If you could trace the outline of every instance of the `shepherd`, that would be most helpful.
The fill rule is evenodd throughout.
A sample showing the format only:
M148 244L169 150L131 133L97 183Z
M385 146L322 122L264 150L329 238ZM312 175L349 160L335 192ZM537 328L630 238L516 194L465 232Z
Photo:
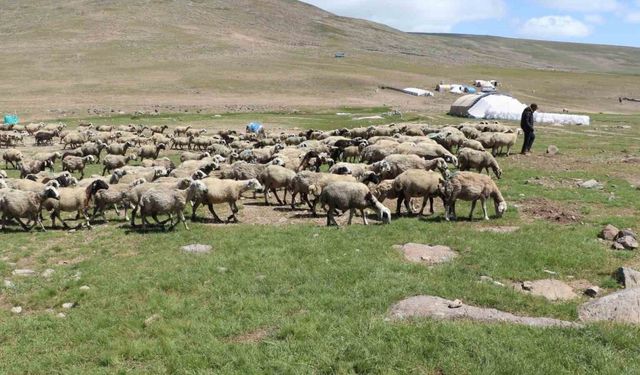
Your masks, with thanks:
M531 105L525 108L522 114L521 119L521 128L524 133L524 140L521 152L522 155L527 155L531 153L531 148L533 144L535 139L534 126L534 113L538 108L537 104L533 103Z

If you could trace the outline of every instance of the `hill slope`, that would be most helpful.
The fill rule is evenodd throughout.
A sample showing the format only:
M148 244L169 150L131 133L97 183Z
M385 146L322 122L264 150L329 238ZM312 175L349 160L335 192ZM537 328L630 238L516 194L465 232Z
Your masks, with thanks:
M423 107L426 103L376 90L379 84L411 85L429 87L441 80L466 81L480 77L498 78L507 83L506 89L522 96L551 104L567 96L567 103L587 111L593 95L570 94L584 91L585 85L602 87L596 95L611 105L603 109L626 110L615 106L617 95L632 95L640 73L640 49L514 40L505 38L407 34L376 23L336 16L304 3L291 0L186 1L158 0L74 0L59 4L35 0L17 2L0 0L3 17L0 32L4 52L0 65L0 111L13 110L41 113L51 109L84 110L97 107L112 107L132 110L160 105L180 107L192 106L227 109L242 105L273 109L282 107L392 104L400 106ZM428 102L440 111L452 98L441 98ZM348 57L340 62L332 57L336 50L346 51ZM549 70L572 71L561 76ZM546 91L554 94L547 99Z

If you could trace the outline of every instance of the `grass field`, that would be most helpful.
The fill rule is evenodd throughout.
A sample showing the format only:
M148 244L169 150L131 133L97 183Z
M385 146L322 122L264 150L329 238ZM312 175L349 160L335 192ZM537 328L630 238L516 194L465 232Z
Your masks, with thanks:
M580 281L602 286L607 293L619 287L610 274L620 265L639 266L637 253L611 250L595 238L604 223L638 230L640 172L637 164L623 162L624 157L640 156L640 115L594 115L592 127L540 127L533 157L499 158L505 176L498 183L510 206L504 218L485 221L445 223L440 204L434 217L397 219L387 226L376 225L327 228L317 223L256 226L240 210L240 225L191 224L191 232L179 227L173 232L136 232L118 219L89 231L5 232L0 261L0 276L15 285L0 287L0 373L222 373L227 374L300 373L542 374L640 373L640 328L613 324L593 324L581 329L538 328L501 324L420 320L394 323L386 319L389 307L401 299L423 293L525 315L577 320L576 308L586 297L569 302L552 302L480 281L484 274L504 283L555 277L570 284ZM190 123L213 127L240 127L248 121L259 120L278 128L327 128L354 126L351 117L334 115L341 111L364 116L387 112L387 108L345 108L319 113L270 113L206 115L177 114L139 119L125 117L88 119L97 123ZM405 262L392 245L408 242L439 244L454 247L461 255L451 263L430 268ZM534 215L541 198L559 211L575 214L575 219L563 224ZM401 120L440 124L464 121L444 115L413 114ZM56 270L50 278L12 276L13 268L30 268L40 273L49 268ZM604 190L578 190L573 179L595 178L604 184ZM192 243L211 244L211 254L182 254L180 246ZM480 232L486 226L519 226L514 233ZM554 157L544 157L543 150L552 143L562 151ZM8 311L15 305L25 309L19 316ZM458 216L464 216L469 206L460 204ZM69 301L77 305L69 310L61 306ZM378 122L400 122L391 116ZM94 165L88 173L96 173L99 167ZM254 203L245 200L245 211ZM544 269L558 273L552 277ZM543 184L530 182L537 177Z

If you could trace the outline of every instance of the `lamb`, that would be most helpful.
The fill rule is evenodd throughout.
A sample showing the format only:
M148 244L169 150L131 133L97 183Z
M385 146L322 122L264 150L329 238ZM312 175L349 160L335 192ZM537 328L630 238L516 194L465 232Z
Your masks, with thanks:
M366 208L372 208L377 210L379 218L385 223L390 223L391 216L390 211L375 198L367 186L361 183L355 182L335 182L326 186L323 190L319 199L322 205L327 210L327 226L338 225L334 217L335 209L345 210L349 210L349 216L348 225L351 225L355 210L358 209L363 219L364 225L369 225L364 210Z
M481 201L485 220L489 219L486 206L486 199L493 198L497 217L501 217L507 209L507 205L495 182L489 176L472 172L458 172L445 182L443 191L444 199L446 203L445 212L445 218L448 222L451 218L456 219L455 208L456 199L460 199L472 202L471 210L469 216L469 220L471 220L476 203L479 199Z
M430 214L434 214L433 203L433 197L438 196L442 196L442 186L445 180L440 173L421 169L411 169L404 172L394 179L393 186L395 192L398 197L396 208L396 214L400 216L401 210L401 205L403 201L407 210L410 214L414 214L410 204L411 197L423 197L423 203L419 215L423 215L424 209L428 200L430 204Z
M44 202L49 199L59 199L59 191L54 187L48 186L39 192L5 189L0 197L0 211L2 214L2 230L5 230L6 224L10 219L15 219L25 231L30 231L38 223L43 231L46 231L40 217L41 210ZM29 227L21 221L21 218L28 218L33 224Z
M515 144L517 140L518 132L512 133L494 133L492 137L492 152L493 156L498 155L498 151L502 152L502 147L507 147L506 156L509 156L511 147Z
M387 199L394 199L398 198L397 194L393 187L394 179L387 179L381 181L376 185L370 188L371 191L376 198L382 203Z
M94 195L100 190L105 189L109 189L109 185L105 182L101 180L96 180L86 187L68 187L59 189L59 200L45 200L44 207L51 213L52 227L56 228L55 219L58 218L66 229L70 228L61 217L59 212L77 212L76 218L83 217L87 228L91 228L88 212L89 203ZM79 224L78 228L83 225Z
M134 145L131 141L127 141L123 143L112 143L107 146L106 147L107 154L114 155L125 155L127 150L131 147L135 146Z
M153 188L144 193L140 198L139 205L142 224L142 229L145 230L147 223L146 216L150 215L154 216L160 214L168 214L170 223L169 230L173 229L181 221L184 225L185 229L189 230L184 215L184 210L187 203L207 193L207 186L201 181L192 181L189 187L186 190ZM174 224L172 215L175 214L178 218Z
M126 221L130 221L127 212L127 208L130 204L127 199L129 190L136 186L147 182L143 178L139 178L128 184L122 184L110 185L109 189L102 189L96 192L94 196L94 210L91 217L93 221L99 212L105 221L106 221L105 209L110 205L114 207L115 212L117 216L121 216L117 205L122 205L124 209L124 216Z
M128 156L116 155L108 155L103 159L103 163L104 167L102 173L103 177L107 171L110 172L115 169L120 168L128 164L129 161L137 159L137 155L133 154Z
M164 125L160 126L153 126L149 127L149 131L150 130L152 134L157 134L155 133L163 134L166 129L168 129L168 125Z
M174 135L177 136L186 134L186 133L190 128L191 130L191 126L179 126L174 129Z
M157 159L159 154L161 150L165 150L166 149L166 145L162 143L160 143L156 145L147 145L140 147L139 152L139 157L142 159L148 158L149 159Z
M3 153L3 159L5 162L5 169L8 169L8 164L12 165L13 169L17 169L18 164L22 162L23 158L24 158L22 152L16 149L9 149Z
M23 178L30 174L35 174L40 172L48 168L53 172L53 163L49 160L42 161L40 160L29 160L22 162L18 165L20 172L20 178Z
M212 155L208 152L201 152L197 153L188 151L187 152L183 152L180 157L180 161L183 162L189 160L200 160L207 157L209 157Z
M392 179L398 176L409 169L438 170L445 176L449 176L449 172L447 162L442 158L438 158L431 160L426 160L417 155L407 154L409 155L397 154L391 154L383 160L389 165L389 170L381 176L384 179Z
M84 178L84 169L86 164L94 162L94 156L90 155L83 157L69 156L62 160L62 167L63 171L73 172L78 170L81 174L80 179Z
M478 151L467 148L462 148L459 153L458 156L460 164L460 171L466 171L472 169L476 169L480 173L485 168L489 174L489 168L491 168L498 179L501 179L502 171L494 157L489 153L485 151Z
M257 179L250 179L246 181L239 181L224 179L219 179L211 177L201 180L207 187L207 192L194 202L192 213L192 221L196 219L196 211L200 204L206 204L211 214L217 222L223 222L214 211L213 204L228 203L231 210L231 214L226 221L230 222L233 218L234 222L238 222L236 215L239 210L236 203L244 191L252 190L258 190L263 188Z
M279 204L283 205L283 201L279 197L277 193L277 189L284 188L284 204L286 204L286 197L288 189L293 179L297 174L293 171L282 166L272 165L268 165L259 176L259 181L264 185L264 193L265 205L269 205L268 197L269 191L273 192Z

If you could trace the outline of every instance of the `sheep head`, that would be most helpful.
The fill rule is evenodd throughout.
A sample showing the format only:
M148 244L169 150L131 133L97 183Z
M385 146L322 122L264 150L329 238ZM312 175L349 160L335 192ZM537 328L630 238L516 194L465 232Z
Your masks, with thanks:
M42 192L40 194L44 201L45 200L50 198L55 199L59 199L60 195L57 187L51 186L46 186Z
M248 190L261 190L263 187L257 179L254 178L249 180L245 183L245 188Z
M506 211L508 206L507 205L506 201L496 201L498 200L494 201L495 205L496 215L501 218Z

